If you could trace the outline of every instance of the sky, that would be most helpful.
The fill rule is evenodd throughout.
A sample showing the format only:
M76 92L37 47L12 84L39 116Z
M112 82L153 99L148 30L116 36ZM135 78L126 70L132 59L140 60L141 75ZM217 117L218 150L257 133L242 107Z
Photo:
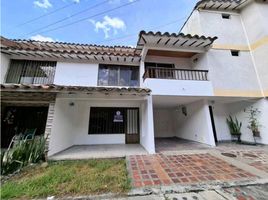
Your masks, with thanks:
M181 27L191 12L197 0L1 0L1 35L7 38L14 39L28 39L46 41L52 41L104 45L114 45L135 46L137 42L139 32L142 30L149 31L173 32L178 33Z

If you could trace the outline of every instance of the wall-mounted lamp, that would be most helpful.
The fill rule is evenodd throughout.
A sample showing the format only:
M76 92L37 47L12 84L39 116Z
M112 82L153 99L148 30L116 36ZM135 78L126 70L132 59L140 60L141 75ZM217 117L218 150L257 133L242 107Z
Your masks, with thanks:
M184 105L179 105L177 111L181 111L183 115L187 116L187 107Z
M182 112L186 117L187 115L187 110L186 106L183 105L181 108Z

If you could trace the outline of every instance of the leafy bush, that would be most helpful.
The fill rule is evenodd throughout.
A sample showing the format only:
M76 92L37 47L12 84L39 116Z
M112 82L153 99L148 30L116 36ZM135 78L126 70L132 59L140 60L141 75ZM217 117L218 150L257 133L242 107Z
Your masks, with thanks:
M241 135L241 132L242 122L238 122L237 118L235 116L235 120L233 120L233 119L230 115L228 120L228 118L226 119L231 135Z
M9 150L4 152L1 152L1 174L5 175L13 172L31 163L36 163L40 161L45 159L45 148L46 140L47 139L42 136L37 136L32 140L21 140Z

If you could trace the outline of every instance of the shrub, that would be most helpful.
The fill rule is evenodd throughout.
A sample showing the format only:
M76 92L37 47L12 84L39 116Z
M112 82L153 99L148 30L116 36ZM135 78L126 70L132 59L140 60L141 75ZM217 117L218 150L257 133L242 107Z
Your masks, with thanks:
M228 120L228 118L226 119L231 135L241 135L241 132L242 122L239 122L235 116L235 120L233 120L233 119L230 115Z
M42 136L37 136L32 140L21 140L9 150L4 152L1 152L1 174L5 175L13 172L27 165L32 163L36 163L42 160L45 160L45 146L46 140L47 139Z

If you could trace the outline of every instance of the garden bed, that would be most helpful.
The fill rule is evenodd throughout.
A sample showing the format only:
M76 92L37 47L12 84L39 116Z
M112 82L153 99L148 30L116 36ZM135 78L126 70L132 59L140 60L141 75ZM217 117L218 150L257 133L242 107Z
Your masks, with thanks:
M22 199L37 198L41 198L49 196L64 197L69 196L92 195L112 192L113 193L126 193L130 187L129 178L128 180L126 167L124 159L103 159L101 160L68 161L52 162L46 167L42 167L40 165L28 167L13 177L1 186L1 199L5 199L18 198Z

